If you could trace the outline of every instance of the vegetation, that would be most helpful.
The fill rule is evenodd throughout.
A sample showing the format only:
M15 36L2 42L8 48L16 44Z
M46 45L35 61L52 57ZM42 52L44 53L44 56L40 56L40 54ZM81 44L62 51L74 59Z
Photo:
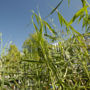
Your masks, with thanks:
M89 55L90 46L89 41L90 43L90 14L88 14L88 8L90 8L90 6L87 2L86 0L81 0L82 4L82 8L78 11L75 14L69 22L68 23L64 17L63 17L59 11L56 11L61 26L67 28L63 31L64 32L59 34L49 23L41 18L41 16L33 12L32 17L32 21L35 31L35 33L29 36L25 41L23 45L23 52L19 51L16 46L11 44L8 50L5 50L7 46L7 44L3 49L1 44L2 51L1 55L0 68L0 84L1 90L57 90L89 90L90 88L90 53ZM85 28L85 33L83 34L80 33L76 30L70 25L78 18L78 22L83 21L82 26L82 28ZM51 42L55 43L56 42L59 44L55 45L51 44ZM58 7L56 7L50 15L55 11ZM47 33L50 31L52 33ZM1 42L2 44L2 40L1 38ZM87 42L88 39L88 44Z

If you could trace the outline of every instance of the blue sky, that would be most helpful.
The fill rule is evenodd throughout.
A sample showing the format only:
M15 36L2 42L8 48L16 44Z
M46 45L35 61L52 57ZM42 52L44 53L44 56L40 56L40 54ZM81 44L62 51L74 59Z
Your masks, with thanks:
M29 35L31 33L33 33L33 26L31 23L30 25L32 13L31 10L33 10L37 13L38 7L40 13L43 18L49 14L51 12L52 8L53 8L58 4L60 0L0 0L0 31L3 35L3 41L4 45L9 41L13 41L14 45L15 43L16 45L19 49L20 51L22 47L22 45L25 40ZM69 21L76 11L80 9L82 5L81 4L80 0L71 0L70 6L68 9L68 0L64 0L64 1L60 7L58 9L67 20ZM58 27L59 25L58 19L56 13L55 13L49 17L49 18L53 18L54 20L54 22ZM76 29L80 32L83 32L81 31L81 27L82 26L78 25L79 26L73 25L75 28ZM44 20L48 20L48 18L47 19ZM89 0L88 1L90 2Z

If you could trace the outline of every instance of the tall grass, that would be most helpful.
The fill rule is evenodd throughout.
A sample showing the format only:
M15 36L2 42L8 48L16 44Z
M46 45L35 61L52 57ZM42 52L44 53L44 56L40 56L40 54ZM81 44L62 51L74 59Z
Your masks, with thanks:
M55 90L56 86L58 86L58 88L63 90L64 89L82 89L89 89L90 83L89 85L90 79L90 71L88 69L88 65L90 57L90 55L88 53L87 46L85 42L84 36L77 31L70 25L73 19L71 19L69 23L67 22L59 12L57 12L60 23L61 24L65 24L67 28L73 32L73 38L69 38L68 40L64 40L63 42L59 42L58 40L58 45L56 47L54 46L50 46L50 42L48 45L45 45L44 42L45 36L50 37L48 38L54 39L53 36L44 34L44 29L41 27L45 26L55 35L57 34L47 22L41 19L41 17L37 16L34 12L35 17L38 18L39 18L40 22L39 21L40 29L39 30L33 21L33 24L34 25L37 35L36 39L37 38L38 39L37 42L42 52L43 57L42 62L43 60L45 65L46 64L47 69L49 69L48 73L50 81L49 84L52 84L53 88L53 90ZM89 34L90 36L90 33L88 33ZM49 49L51 48L52 50ZM52 48L54 47L54 49ZM75 16L74 17L75 19ZM37 22L38 24L38 21Z
M88 29L89 25L89 20L88 9L89 5L86 4L86 1L82 0L81 0L83 5L83 6L73 17L68 23L64 17L63 17L59 11L56 12L58 16L58 19L60 23L60 25L66 27L65 32L68 36L68 39L63 39L63 37L59 38L61 39L59 42L58 37L59 36L58 34L49 23L41 18L41 16L33 12L32 18L32 22L35 30L35 33L28 38L24 43L23 48L23 54L21 54L15 46L11 45L10 49L9 49L7 54L5 55L2 54L1 58L1 62L3 67L2 69L3 73L1 77L1 85L0 83L1 89L5 87L5 85L7 86L6 90L8 89L9 90L30 90L55 90L56 88L59 90L89 90L90 88L90 69L89 71L90 65L90 54L88 53L88 49L89 45L86 44L86 41L84 37L87 35L89 38L90 34ZM71 25L77 18L80 22L82 18L83 19L83 23L82 27L86 27L86 31L84 35L80 33L71 26L73 25ZM58 41L56 46L51 44L51 41ZM48 32L49 30L51 33L50 35ZM84 14L83 16L81 15ZM47 37L48 39L45 38Z

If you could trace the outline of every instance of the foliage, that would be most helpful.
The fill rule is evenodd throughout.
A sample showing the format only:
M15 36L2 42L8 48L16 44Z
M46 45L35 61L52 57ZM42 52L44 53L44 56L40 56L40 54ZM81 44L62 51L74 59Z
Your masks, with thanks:
M32 18L32 22L35 30L35 33L29 36L28 39L26 39L23 45L23 50L22 54L20 53L15 45L10 45L10 47L8 50L7 54L2 56L1 59L2 65L3 69L2 67L1 82L0 81L2 89L5 85L8 87L8 88L12 90L13 86L15 87L15 90L19 89L20 90L27 90L32 88L32 90L56 90L54 89L58 88L58 90L89 90L90 88L90 55L88 52L90 44L87 44L87 41L90 36L89 27L90 27L89 22L90 16L88 13L88 9L90 6L88 5L86 0L81 0L82 4L82 8L78 11L75 14L69 22L68 23L64 17L63 17L59 11L57 11L58 19L60 23L60 25L66 27L66 29L64 33L66 33L68 37L68 39L63 39L63 37L59 38L61 39L59 42L58 38L58 34L49 23L41 18L41 16L33 12ZM72 23L77 19L78 19L79 23L82 19L83 21L82 27L86 27L85 29L85 33L83 34L80 33L72 27ZM51 41L57 41L58 39L58 43L57 45L53 45L52 46ZM54 9L50 15L58 8L59 4L58 5L55 9ZM47 40L46 37L50 39L50 41ZM35 21L34 22L34 17L37 20ZM52 33L48 33L49 30ZM67 0L69 1L71 0ZM37 21L37 25L36 23ZM6 72L7 70L7 74Z

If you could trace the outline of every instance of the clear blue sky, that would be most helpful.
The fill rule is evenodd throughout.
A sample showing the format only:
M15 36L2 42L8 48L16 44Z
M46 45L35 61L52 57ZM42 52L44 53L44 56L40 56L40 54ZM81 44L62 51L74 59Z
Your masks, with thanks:
M22 47L22 45L23 43L28 36L29 34L33 32L33 25L30 24L30 19L32 15L31 11L29 10L35 10L33 11L37 12L37 8L38 6L41 16L43 17L47 16L51 11L53 6L53 9L59 2L61 0L0 0L0 31L3 35L3 41L5 46L5 43L9 41L13 41L19 49L20 51ZM75 12L81 8L81 3L80 1L82 0L71 0L70 6L68 9L68 0L64 0L64 1L60 7L58 9L67 20L68 20L73 16ZM56 22L54 22L58 27L59 25L58 19L56 14L55 13L49 18L53 18L55 19L54 21ZM81 33L81 26L76 26L74 25L76 29L80 31ZM87 0L89 1L90 1L90 0ZM28 25L29 23L29 27Z

